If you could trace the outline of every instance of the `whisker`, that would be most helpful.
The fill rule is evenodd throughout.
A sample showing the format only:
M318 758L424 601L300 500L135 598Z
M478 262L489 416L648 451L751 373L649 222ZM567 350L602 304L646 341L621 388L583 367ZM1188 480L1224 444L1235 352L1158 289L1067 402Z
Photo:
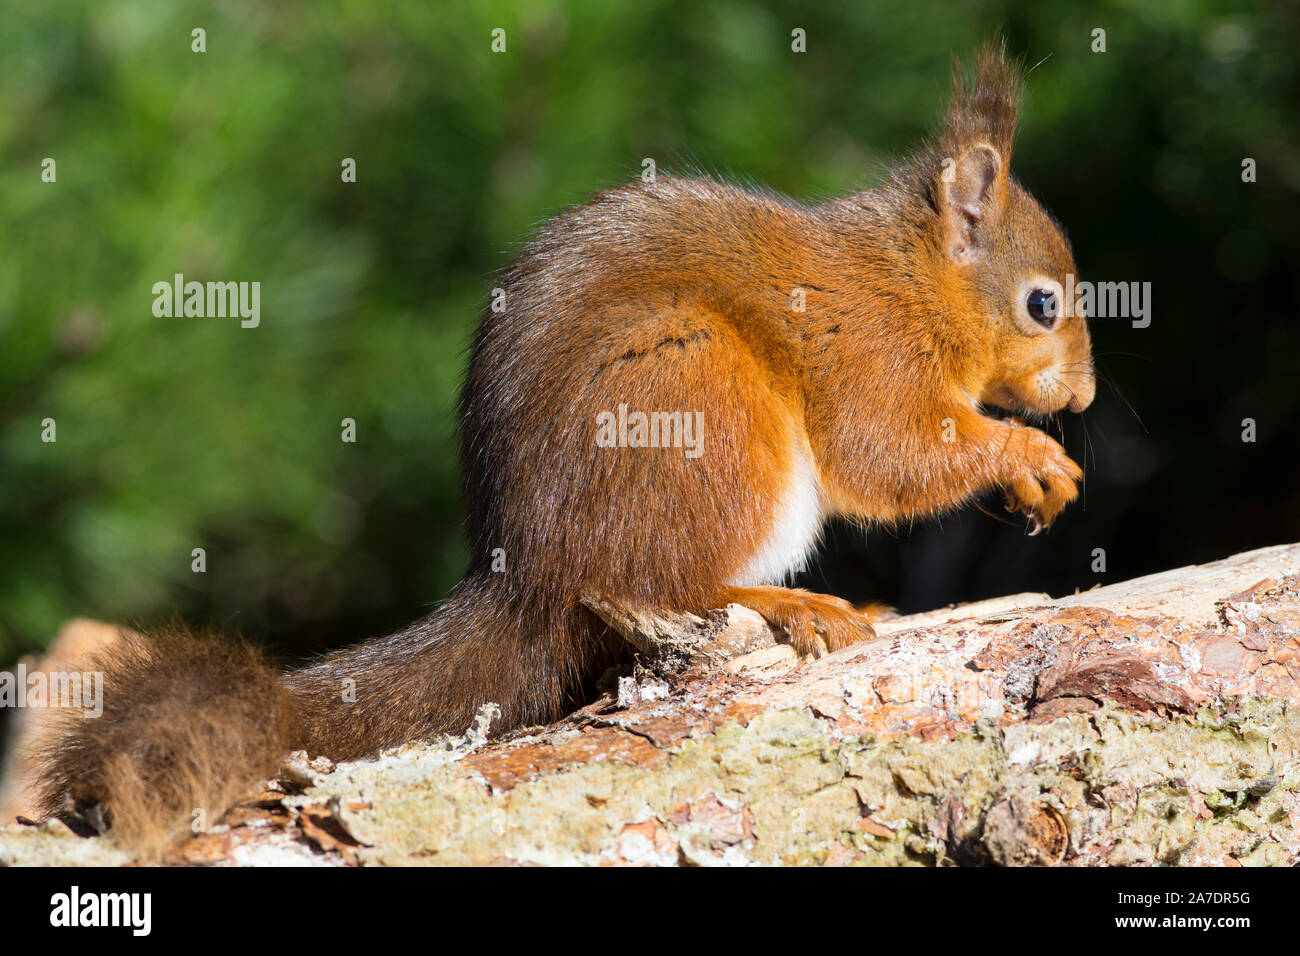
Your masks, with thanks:
M1082 409L1078 414L1083 427L1084 443L1084 460L1081 499L1082 506L1086 511L1086 496L1088 461L1091 442L1084 413ZM1066 382L1060 383L1070 394L1072 400L1077 400L1077 396ZM1092 460L1094 469L1096 465L1095 453ZM1064 433L1062 428L1062 444L1064 444Z
M1094 378L1106 384L1132 415L1146 434L1151 433L1132 404L1124 395L1113 378L1094 363L1075 363L1081 367L1087 364L1092 365ZM1094 353L1094 359L1099 357L1113 355L1122 355L1152 361L1148 357L1132 353L1120 352Z
M1123 394L1118 387L1113 381L1107 380L1106 383L1120 400L1126 406L1145 433L1149 435L1150 433L1142 420L1136 410Z
M1136 353L1115 351L1105 352L1094 353L1094 358L1115 356L1130 357L1140 359L1148 362L1155 361L1148 356Z

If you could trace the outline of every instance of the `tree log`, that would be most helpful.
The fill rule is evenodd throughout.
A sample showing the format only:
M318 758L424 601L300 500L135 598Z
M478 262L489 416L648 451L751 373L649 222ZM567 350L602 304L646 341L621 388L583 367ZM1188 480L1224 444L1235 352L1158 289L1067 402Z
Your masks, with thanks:
M492 740L485 731L496 709L487 706L465 736L402 747L375 760L336 765L295 755L269 790L177 850L173 862L372 864L951 864L1056 865L1154 864L1291 865L1300 846L1300 544L1275 547L1056 599L1026 594L877 623L878 638L814 660L798 661L785 639L749 610L733 606L702 617L620 613L594 594L585 603L635 646L644 664L614 692L559 723ZM109 838L77 838L58 823L0 829L0 863L125 862Z

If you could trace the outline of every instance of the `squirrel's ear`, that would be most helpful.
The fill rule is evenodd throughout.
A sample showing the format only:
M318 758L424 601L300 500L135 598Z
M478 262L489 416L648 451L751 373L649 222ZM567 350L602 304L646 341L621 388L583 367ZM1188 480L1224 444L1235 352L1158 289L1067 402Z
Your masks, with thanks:
M990 227L999 219L1006 205L1008 172L1001 153L989 143L975 143L965 148L955 157L944 157L938 176L936 192L944 254L957 265L965 265L980 261L986 253L989 242Z
M1009 166L1019 111L1023 73L1021 64L1008 57L1003 40L996 38L980 49L972 75L966 75L958 64L954 64L953 95L937 144L936 154L942 159L932 194L940 216L944 254L961 265L980 260L987 251L991 225L1001 216L1008 200Z

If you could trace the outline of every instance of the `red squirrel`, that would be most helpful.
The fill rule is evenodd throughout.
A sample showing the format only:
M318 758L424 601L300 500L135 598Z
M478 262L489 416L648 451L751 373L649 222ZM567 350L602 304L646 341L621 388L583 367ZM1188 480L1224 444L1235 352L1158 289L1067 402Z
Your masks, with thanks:
M464 580L434 612L393 635L332 652L299 669L278 673L249 645L172 628L141 638L126 636L98 662L107 686L100 720L65 719L43 757L42 805L49 815L98 809L127 840L154 847L184 831L198 807L213 816L270 777L290 748L350 760L411 740L464 731L485 702L501 706L495 732L556 719L582 704L580 688L619 652L620 641L578 599L588 590L626 608L702 612L736 602L759 612L803 654L835 650L873 635L867 617L839 598L781 586L807 560L829 515L882 524L933 515L995 489L1038 530L1075 498L1081 471L1056 441L1021 418L1087 408L1095 392L1085 318L1061 305L1073 255L1062 229L1009 174L1023 75L999 44L984 48L971 77L955 76L953 99L936 136L878 187L812 206L704 178L659 177L603 192L552 220L499 279L505 308L486 311L476 334L460 407L462 459L473 560ZM1015 413L1009 420L985 412L992 405Z

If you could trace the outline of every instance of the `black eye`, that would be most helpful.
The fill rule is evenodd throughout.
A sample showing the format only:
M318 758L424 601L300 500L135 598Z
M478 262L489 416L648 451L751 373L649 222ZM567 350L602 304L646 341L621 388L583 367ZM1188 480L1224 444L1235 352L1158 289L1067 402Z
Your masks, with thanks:
M1034 289L1029 292L1026 301L1026 306L1029 316L1043 326L1050 328L1055 322L1058 312L1056 295L1052 291L1041 289Z

